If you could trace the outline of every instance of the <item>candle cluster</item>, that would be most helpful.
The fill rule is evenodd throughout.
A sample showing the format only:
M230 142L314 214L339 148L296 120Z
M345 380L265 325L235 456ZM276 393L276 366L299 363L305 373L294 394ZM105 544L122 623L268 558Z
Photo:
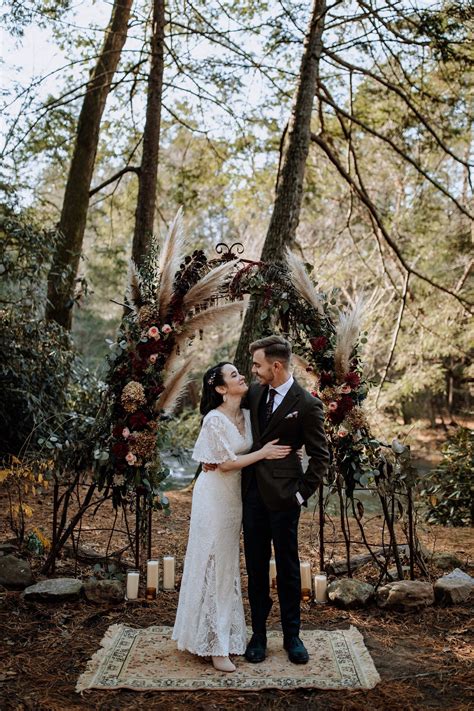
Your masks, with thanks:
M300 566L301 588L301 598L303 602L309 602L312 600L317 603L327 603L327 577L325 573L321 573L317 574L312 578L310 562L305 561L301 561ZM269 575L270 589L273 590L277 589L277 574L275 557L270 559Z
M159 571L160 569L159 560L147 560L147 566L145 599L150 600L155 599L159 588ZM162 582L163 590L167 591L171 591L175 589L175 560L174 556L163 556L163 577ZM134 600L138 598L139 592L140 574L138 570L131 570L127 572L126 587L126 600Z

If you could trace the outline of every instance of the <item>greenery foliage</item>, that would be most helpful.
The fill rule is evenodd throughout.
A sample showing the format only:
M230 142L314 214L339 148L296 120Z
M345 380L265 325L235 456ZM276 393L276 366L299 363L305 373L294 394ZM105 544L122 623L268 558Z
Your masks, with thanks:
M464 427L458 427L443 447L443 461L429 476L422 494L428 507L427 522L453 526L474 526L474 433L471 429Z

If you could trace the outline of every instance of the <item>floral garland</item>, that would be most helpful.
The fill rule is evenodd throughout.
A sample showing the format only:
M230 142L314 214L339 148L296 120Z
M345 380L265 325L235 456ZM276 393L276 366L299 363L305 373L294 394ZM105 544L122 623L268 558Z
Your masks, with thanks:
M167 508L167 500L159 489L160 484L169 472L160 459L160 451L166 443L167 416L159 406L159 399L165 390L165 369L170 359L179 348L177 344L184 318L181 306L183 296L203 275L208 269L206 257L202 251L195 251L192 256L186 258L175 278L173 299L165 321L161 322L157 301L153 298L142 298L140 306L126 317L109 356L108 389L106 394L107 410L102 423L103 433L102 440L95 453L99 482L103 485L107 482L112 488L114 506L118 506L129 491L139 489L141 493L147 493L153 505L158 508Z

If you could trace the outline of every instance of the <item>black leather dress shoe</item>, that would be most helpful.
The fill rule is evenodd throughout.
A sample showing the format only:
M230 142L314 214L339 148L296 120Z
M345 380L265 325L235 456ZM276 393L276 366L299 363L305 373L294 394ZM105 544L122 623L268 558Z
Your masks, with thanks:
M309 660L309 655L303 643L299 637L295 635L296 636L291 636L284 639L284 647L288 654L289 659L292 663L297 664L306 664Z
M264 661L266 657L266 647L267 641L265 633L254 633L251 638L251 639L246 648L245 655L246 660L252 663L259 663Z

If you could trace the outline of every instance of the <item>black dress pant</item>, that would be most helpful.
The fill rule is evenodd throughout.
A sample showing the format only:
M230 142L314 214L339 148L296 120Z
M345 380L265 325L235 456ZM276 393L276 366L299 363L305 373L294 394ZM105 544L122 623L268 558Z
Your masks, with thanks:
M288 511L270 511L263 501L254 478L243 500L243 522L244 546L248 579L248 591L251 610L253 632L265 632L267 618L273 603L270 597L269 564L271 553L271 541L273 540L277 573L277 585L282 627L284 636L298 635L300 627L300 595L301 591L300 568L298 553L298 525L301 508L296 504L294 508Z

